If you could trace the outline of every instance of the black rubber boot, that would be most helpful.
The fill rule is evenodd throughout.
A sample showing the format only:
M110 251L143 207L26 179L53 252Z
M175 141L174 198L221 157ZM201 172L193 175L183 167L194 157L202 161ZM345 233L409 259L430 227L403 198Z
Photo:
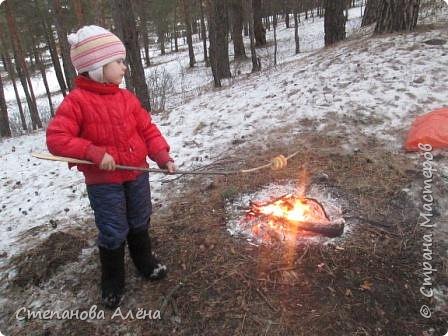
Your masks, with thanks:
M159 280L165 277L167 272L167 267L161 263L151 251L151 245L149 236L147 230L143 230L137 232L129 233L127 237L128 245L130 253L131 258L139 272L144 278L151 280Z
M104 306L111 309L115 309L120 303L124 290L125 279L124 258L124 243L119 248L112 250L106 249L102 247L99 247L99 251L100 257L102 274L101 279L102 301Z

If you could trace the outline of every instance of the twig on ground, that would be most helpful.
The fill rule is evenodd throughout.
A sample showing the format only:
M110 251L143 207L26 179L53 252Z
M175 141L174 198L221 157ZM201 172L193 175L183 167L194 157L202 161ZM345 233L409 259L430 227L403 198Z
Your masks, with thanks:
M166 309L168 303L171 299L173 295L178 289L184 285L182 282L179 282L176 286L171 289L165 297L160 307L159 312L160 310L160 315L163 316Z

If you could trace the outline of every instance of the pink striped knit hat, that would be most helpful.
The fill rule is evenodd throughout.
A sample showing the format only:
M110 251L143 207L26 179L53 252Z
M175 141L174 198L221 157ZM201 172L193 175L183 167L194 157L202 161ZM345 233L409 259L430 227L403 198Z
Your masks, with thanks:
M106 64L119 59L124 59L126 56L126 52L125 47L120 39L116 35L101 27L93 25L81 27L76 33L68 35L68 41L71 45L70 56L73 64L78 73L89 72L90 73L100 69Z

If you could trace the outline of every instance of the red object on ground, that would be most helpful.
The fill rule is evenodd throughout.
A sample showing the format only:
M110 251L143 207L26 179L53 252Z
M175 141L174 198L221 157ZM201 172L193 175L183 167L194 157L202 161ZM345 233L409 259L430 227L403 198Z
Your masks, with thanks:
M434 148L448 148L448 108L442 108L417 117L410 130L405 145L405 149L408 151L418 151L419 149L418 144L429 144Z

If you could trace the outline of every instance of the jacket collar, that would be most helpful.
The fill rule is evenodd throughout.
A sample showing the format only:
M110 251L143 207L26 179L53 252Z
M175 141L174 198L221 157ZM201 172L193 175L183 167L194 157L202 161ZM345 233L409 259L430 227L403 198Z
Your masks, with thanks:
M75 78L75 83L76 87L90 91L101 95L106 94L113 94L119 91L120 90L118 85L110 83L100 83L93 80L85 76L81 75L80 75Z

